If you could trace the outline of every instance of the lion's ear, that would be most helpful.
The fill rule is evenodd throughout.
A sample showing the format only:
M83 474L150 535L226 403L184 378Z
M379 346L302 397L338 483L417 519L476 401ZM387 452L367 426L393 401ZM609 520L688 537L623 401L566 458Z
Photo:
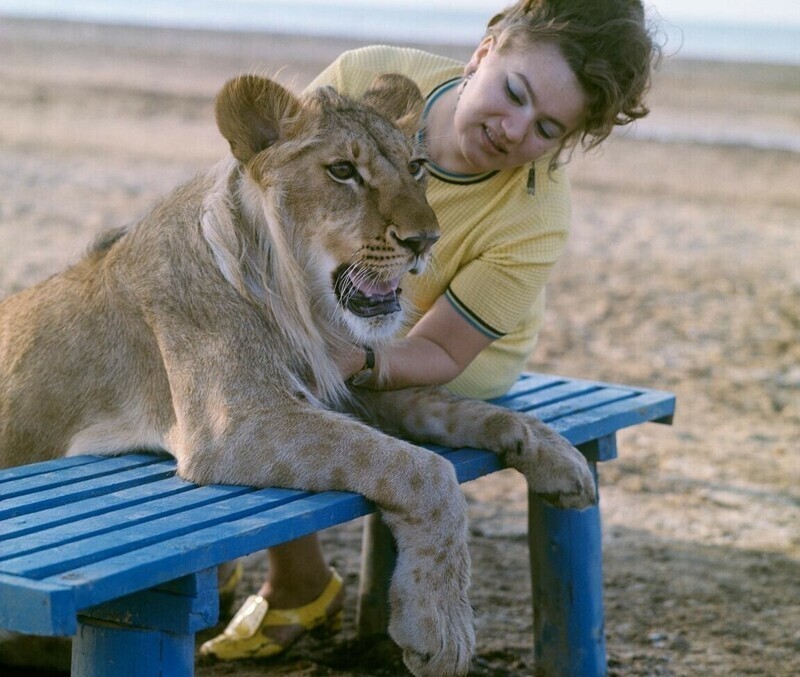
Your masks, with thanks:
M229 143L234 156L244 164L256 154L280 140L288 122L296 115L300 107L298 100L290 92L280 85L268 79L253 75L243 75L228 81L216 97L215 111L218 128Z
M417 131L424 104L424 99L417 85L407 77L399 74L384 74L375 78L361 99L393 122L408 136L413 136Z

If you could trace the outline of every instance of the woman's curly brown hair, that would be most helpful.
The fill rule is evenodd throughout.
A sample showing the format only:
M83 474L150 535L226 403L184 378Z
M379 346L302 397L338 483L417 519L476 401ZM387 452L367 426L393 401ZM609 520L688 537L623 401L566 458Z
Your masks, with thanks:
M522 0L508 7L490 19L485 35L494 37L500 51L540 41L546 41L557 45L587 96L586 116L582 128L561 142L558 152L578 141L587 149L595 147L608 137L616 125L625 125L647 115L649 111L643 99L650 86L652 68L660 57L660 47L655 42L652 29L648 26L641 0Z

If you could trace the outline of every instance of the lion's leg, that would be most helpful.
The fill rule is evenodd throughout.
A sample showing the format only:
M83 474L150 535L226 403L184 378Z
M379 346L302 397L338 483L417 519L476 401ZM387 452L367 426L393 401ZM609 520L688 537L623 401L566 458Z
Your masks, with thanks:
M344 415L296 404L277 412L249 418L239 430L229 426L224 436L203 442L195 438L175 439L180 475L201 483L234 483L258 486L284 486L314 490L344 490L359 492L377 504L397 543L398 561L390 589L391 614L389 633L403 649L406 663L415 675L466 675L474 648L472 614L467 595L470 566L467 539L466 504L451 464L435 454L382 433Z
M524 474L532 491L561 508L585 508L597 499L593 477L582 454L567 441L534 416L512 411L486 402L459 397L442 388L426 387L391 391L357 391L359 417L389 433L421 443L437 444L450 447L470 447L486 449L497 453L506 464L519 470Z

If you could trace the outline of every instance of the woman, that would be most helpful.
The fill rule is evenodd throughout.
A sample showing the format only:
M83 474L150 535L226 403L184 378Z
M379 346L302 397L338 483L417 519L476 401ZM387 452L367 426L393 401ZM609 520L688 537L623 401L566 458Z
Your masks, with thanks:
M579 144L588 149L602 142L613 129L648 114L643 101L657 49L646 26L641 0L529 0L516 3L490 19L485 36L466 64L417 50L388 47L368 47L343 54L309 86L333 85L344 94L359 96L378 73L394 72L410 76L428 96L422 124L430 165L428 198L439 219L442 233L429 274L407 280L405 289L423 314L403 339L397 341L374 371L388 368L390 376L381 389L440 383L465 396L485 398L501 395L515 381L533 351L543 315L545 280L565 247L569 222L568 183L557 162ZM279 655L307 631L339 628L344 595L340 576L327 566L316 534L270 550L270 576L257 595L250 597L222 634L202 645L201 652L225 660ZM358 374L360 387L378 387L375 376L364 378L365 355L357 353L341 364L344 378Z

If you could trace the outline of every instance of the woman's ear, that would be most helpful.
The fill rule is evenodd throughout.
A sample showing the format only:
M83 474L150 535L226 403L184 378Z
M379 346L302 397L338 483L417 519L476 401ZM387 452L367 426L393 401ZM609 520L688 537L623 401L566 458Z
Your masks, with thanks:
M479 44L475 51L473 53L465 68L464 75L468 76L475 72L483 58L494 49L496 42L494 36L486 36Z

